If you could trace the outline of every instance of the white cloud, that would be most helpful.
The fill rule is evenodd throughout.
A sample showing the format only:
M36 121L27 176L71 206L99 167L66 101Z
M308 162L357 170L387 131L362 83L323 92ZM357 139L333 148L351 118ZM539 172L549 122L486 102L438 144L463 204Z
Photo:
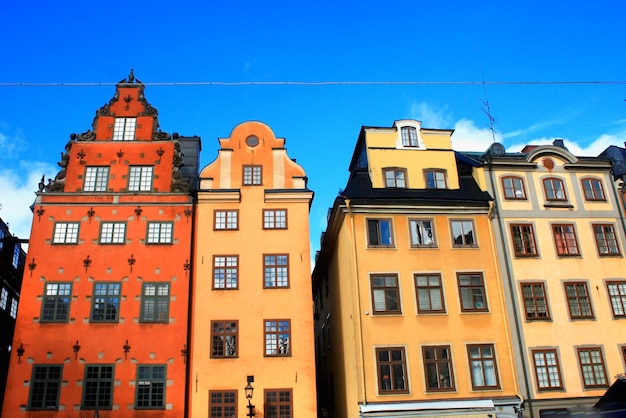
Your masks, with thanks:
M30 208L35 199L35 193L38 189L38 184L44 172L49 177L54 177L59 169L47 163L21 161L17 167L6 168L0 169L0 203L2 206L0 210L0 217L9 225L11 233L21 238L29 238L33 214Z
M495 132L493 137L490 129L486 127L480 128L475 125L473 121L465 119L462 119L455 123L454 130L455 130L452 136L452 146L454 150L461 151L486 151L490 145L494 142L494 136L496 142L502 142L502 134Z
M576 156L597 156L608 147L612 145L622 146L626 140L626 132L622 132L614 135L606 134L602 134L596 139L585 145L580 144L563 137L565 146L570 152ZM518 152L522 150L525 145L551 145L556 138L549 138L544 137L534 139L525 143L515 143L507 146L507 151L514 152Z
M451 125L451 121L447 113L447 109L436 109L425 102L421 102L419 103L412 103L409 112L409 117L413 119L421 121L423 126L427 128L442 128Z

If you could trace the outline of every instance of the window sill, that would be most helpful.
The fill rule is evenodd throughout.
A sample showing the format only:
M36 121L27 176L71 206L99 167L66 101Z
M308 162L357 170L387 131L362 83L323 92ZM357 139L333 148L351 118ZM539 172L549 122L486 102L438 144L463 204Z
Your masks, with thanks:
M544 204L545 209L546 208L559 208L568 209L572 209L575 207L571 204L565 203L548 203Z

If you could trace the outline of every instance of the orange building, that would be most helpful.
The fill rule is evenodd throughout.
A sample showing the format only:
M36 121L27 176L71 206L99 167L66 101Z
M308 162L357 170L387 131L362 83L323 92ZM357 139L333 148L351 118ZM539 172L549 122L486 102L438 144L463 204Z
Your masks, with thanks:
M200 138L179 138L158 130L158 112L144 98L144 86L131 76L117 84L115 96L96 112L92 130L78 135L72 134L59 163L61 171L45 185L42 178L34 207L34 217L18 316L3 412L4 417L148 417L159 411L158 417L180 417L185 415L186 355L192 226L193 213L188 181L180 171L185 161L196 167ZM181 141L197 150L184 157L180 153ZM189 180L193 181L198 173L192 173Z
M228 138L221 139L217 159L202 170L197 200L197 235L194 253L194 287L193 291L189 404L191 417L241 417L252 412L263 417L289 417L308 418L316 416L315 363L314 356L308 213L313 194L308 188L304 170L287 155L283 138L277 138L268 126L259 122L247 122L237 126ZM246 398L245 386L255 389L250 399Z

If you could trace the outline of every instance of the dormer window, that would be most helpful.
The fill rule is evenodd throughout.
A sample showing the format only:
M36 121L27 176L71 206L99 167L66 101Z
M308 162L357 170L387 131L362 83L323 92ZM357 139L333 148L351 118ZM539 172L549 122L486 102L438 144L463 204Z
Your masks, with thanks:
M417 128L409 126L406 126L401 128L402 145L405 147L418 147L418 141Z
M390 188L406 188L406 170L398 168L384 168L383 171L385 179L385 187Z
M116 118L115 121L113 135L113 141L133 141L135 138L136 118Z
M442 170L424 170L426 181L426 187L430 189L447 189L446 172Z

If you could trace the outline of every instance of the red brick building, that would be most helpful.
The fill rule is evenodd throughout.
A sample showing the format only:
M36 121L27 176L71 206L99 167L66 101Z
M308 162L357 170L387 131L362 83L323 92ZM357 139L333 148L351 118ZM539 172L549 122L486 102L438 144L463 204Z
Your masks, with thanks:
M189 189L196 180L200 141L198 137L184 138L158 130L158 112L144 98L144 85L134 78L132 74L117 85L114 97L96 112L92 130L78 135L72 134L59 163L61 169L54 179L42 180L33 208L34 215L3 412L4 417L182 417L185 413L185 391L188 315L193 209Z

